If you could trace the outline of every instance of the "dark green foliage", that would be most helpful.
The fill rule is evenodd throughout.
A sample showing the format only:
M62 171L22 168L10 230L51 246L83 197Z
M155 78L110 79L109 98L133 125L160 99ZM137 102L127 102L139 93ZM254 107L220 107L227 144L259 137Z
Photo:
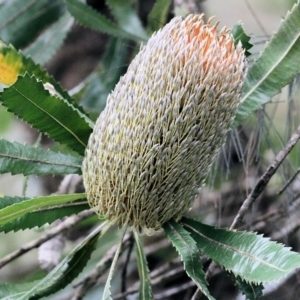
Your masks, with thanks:
M92 129L78 110L73 107L64 100L58 97L50 95L41 82L37 82L35 78L25 74L25 77L20 76L15 84L12 85L9 89L5 89L4 91L0 96L0 100L3 105L7 107L9 111L14 113L18 117L52 138L57 141L68 146L72 149L83 155L90 134Z
M1 139L0 140L0 174L2 174L10 172L12 175L16 174L31 175L46 175L50 174L54 175L75 174L81 174L81 169L82 159L48 150L47 151L41 148L28 145L23 145L16 142L11 142Z

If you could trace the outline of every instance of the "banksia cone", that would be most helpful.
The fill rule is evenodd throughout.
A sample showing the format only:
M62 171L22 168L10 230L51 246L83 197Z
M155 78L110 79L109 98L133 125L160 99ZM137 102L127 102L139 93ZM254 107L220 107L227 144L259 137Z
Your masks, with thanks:
M190 207L206 177L214 160L226 138L226 134L235 114L239 101L246 68L244 53L240 45L234 46L234 42L229 30L225 28L217 33L217 25L211 26L211 21L204 25L203 15L191 15L184 19L177 17L150 38L146 46L142 47L125 74L108 97L106 108L99 117L89 141L83 165L83 178L89 203L100 216L104 217L121 226L127 224L138 230L159 229L166 222L172 218L179 220Z

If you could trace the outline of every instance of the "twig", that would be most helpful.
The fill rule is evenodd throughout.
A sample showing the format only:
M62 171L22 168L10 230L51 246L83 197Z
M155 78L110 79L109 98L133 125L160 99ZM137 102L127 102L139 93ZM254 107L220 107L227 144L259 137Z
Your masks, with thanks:
M169 289L161 293L154 295L154 299L157 300L162 300L175 295L179 293L192 287L195 287L195 283L192 281L190 281L188 282Z
M297 176L299 174L300 170L300 168L298 168L291 178L285 183L285 185L276 193L279 195L285 191L285 190L292 182Z
M279 231L277 231L273 234L272 234L271 238L276 241L281 240L285 237L292 234L293 233L300 228L300 220L294 220L296 221L291 221Z
M0 268L1 268L10 262L31 250L38 247L42 244L48 240L61 233L67 230L77 224L81 220L93 215L95 213L91 210L86 210L77 214L66 219L61 223L57 226L48 230L47 231L46 233L37 239L30 242L22 246L22 247L8 255L0 260Z
M130 259L132 252L134 244L133 232L132 234L132 231L129 235L129 243L127 255L125 261L121 275L122 281L121 287L121 291L122 293L126 291L126 284L127 268L130 261Z
M248 1L249 0L244 0L247 7L251 14L254 18L260 28L265 35L268 36L268 34L266 30L260 20L257 16L255 12L252 7Z
M300 137L300 126L299 126L288 142L285 148L279 152L272 164L268 167L266 171L261 177L242 205L234 220L229 229L231 230L236 227L236 226L241 220L244 216L250 207L262 192L272 177L276 172L278 168L286 157L296 144Z

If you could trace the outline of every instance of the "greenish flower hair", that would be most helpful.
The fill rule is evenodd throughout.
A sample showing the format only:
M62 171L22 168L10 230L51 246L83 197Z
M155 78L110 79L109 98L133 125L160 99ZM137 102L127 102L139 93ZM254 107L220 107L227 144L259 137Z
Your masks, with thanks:
M227 131L232 121L239 103L246 70L244 51L240 45L234 46L234 42L229 30L225 28L217 33L217 24L212 27L210 19L205 25L202 15L190 15L184 19L177 17L152 36L146 45L142 47L125 74L108 97L106 107L99 117L89 141L82 169L84 183L89 204L101 216L107 218L120 226L127 224L140 231L150 229L159 230L165 222L172 218L179 220L191 206L210 169L212 164L225 140Z

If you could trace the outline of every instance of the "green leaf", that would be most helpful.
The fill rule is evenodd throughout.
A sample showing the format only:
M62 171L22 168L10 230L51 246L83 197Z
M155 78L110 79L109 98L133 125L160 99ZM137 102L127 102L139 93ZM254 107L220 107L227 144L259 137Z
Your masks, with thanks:
M30 199L26 197L12 197L8 196L4 195L6 196L0 196L0 210L4 208L13 204L21 202Z
M10 222L0 226L0 231L6 233L11 231L15 232L21 230L29 229L42 226L46 224L50 224L56 220L61 219L67 216L72 216L70 215L76 214L84 210L90 208L86 201L85 202L81 201L76 201L71 203L64 205L53 206L48 208L42 209L28 213ZM2 203L2 199L0 197L0 203Z
M207 289L208 284L205 278L205 274L203 270L199 251L197 247L196 243L187 231L179 224L173 220L169 220L163 227L165 232L172 243L180 255L184 265L186 271L188 276L195 282L198 287L206 297L210 300L214 299L210 294L208 288Z
M141 38L138 36L125 31L102 15L83 3L77 0L65 0L68 9L71 14L76 20L78 22L82 25L95 30L120 38L131 39L138 42L141 42Z
M94 250L100 234L107 230L108 224L104 223L95 230L87 237L75 248L45 277L39 281L35 281L33 286L29 284L30 289L23 283L23 291L19 289L17 293L11 292L11 288L8 290L9 294L5 294L2 290L3 285L0 284L0 293L1 299L5 299L5 297L10 300L36 300L54 293L68 285L71 282L79 275L89 260L91 255ZM7 284L6 289L7 291Z
M50 174L54 175L75 174L81 174L81 169L82 159L60 153L57 153L49 150L45 151L44 149L32 146L20 144L16 142L10 142L6 140L0 139L0 174L9 173L13 175L18 174L29 175L33 174L38 175L43 175Z
M75 194L53 195L34 198L24 200L21 202L15 203L0 210L0 225L10 222L30 212L32 212L38 209L55 205L59 205L77 200L86 198L86 195L83 193L79 193Z
M0 97L2 104L7 107L9 111L13 113L18 117L31 125L40 131L47 134L52 138L57 141L68 146L83 156L87 143L88 139L92 131L91 127L82 116L78 110L65 101L57 97L53 96L46 90L41 82L37 82L35 78L25 74L25 77L19 77L16 83L4 90Z
M231 231L224 229L218 229L187 218L183 218L181 223L191 234L201 252L226 269L232 272L247 282L258 284L259 283L265 283L274 281L286 276L291 271L300 267L300 255L291 251L286 247L254 233Z
M233 279L234 279L236 284L243 295L245 295L247 300L256 300L260 298L263 294L264 285L260 284L257 285L253 283L248 283L244 281L239 277L236 277L232 275Z
M138 271L140 280L139 295L139 300L150 300L154 299L153 297L150 278L149 273L149 271L145 254L143 250L143 245L139 235L136 231L134 231L134 235L136 244L136 249L137 259Z
M41 81L45 84L50 83L61 96L67 101L76 109L84 113L83 109L79 106L73 98L57 83L55 79L48 74L41 66L35 63L32 59L25 56L20 52L16 51L16 49L11 45L6 45L4 42L0 41L0 66L1 70L0 75L0 87L2 91L1 86L8 86L14 83L17 79L18 75L25 75L26 72L31 75L34 74L37 79Z
M109 7L112 14L114 16L120 27L122 29L130 34L134 35L140 38L140 40L147 40L148 36L142 25L140 20L129 1L119 0L107 0L105 1L108 7Z
M126 62L128 51L128 44L123 39L111 38L106 51L103 58L97 71L90 76L87 81L87 86L86 86L83 94L81 103L84 108L90 111L96 112L98 114L105 108L106 102L108 94L112 91L122 75L124 74L127 68L126 66Z
M65 8L63 4L62 0L12 0L10 1L6 1L0 8L0 38L9 43L12 43L15 47L20 48L25 47L29 43L47 26L57 20Z
M251 38L246 34L243 27L241 22L236 23L231 31L231 33L234 39L234 43L236 46L239 42L241 43L243 48L245 51L245 55L248 56L251 54L248 50L252 48L254 46L249 42Z
M116 264L119 256L121 252L123 240L127 229L127 227L125 227L121 230L123 230L121 239L113 259L109 272L103 292L101 300L111 300L111 295L110 288L113 275Z
M150 34L158 30L166 23L171 3L171 0L156 0L156 1L151 11L148 16L148 21L147 32Z
M244 88L241 105L239 107L235 118L234 125L235 126L252 113L260 108L264 104L270 101L273 96L279 93L281 89L289 83L300 71L300 8L299 3L294 5L293 9L289 12L279 28L278 32L274 34L271 40L266 46L264 50L253 64L248 71L244 85Z
M24 292L24 291L32 289L38 282L39 281L32 281L34 282L18 283L0 283L0 299L5 300L18 300L21 298L17 298L20 296L25 293Z
M27 56L32 57L35 62L43 65L50 60L55 53L63 43L66 37L74 22L74 20L68 12L65 12L65 14L61 16L59 20L45 30L42 35L41 35L30 45L22 52Z

